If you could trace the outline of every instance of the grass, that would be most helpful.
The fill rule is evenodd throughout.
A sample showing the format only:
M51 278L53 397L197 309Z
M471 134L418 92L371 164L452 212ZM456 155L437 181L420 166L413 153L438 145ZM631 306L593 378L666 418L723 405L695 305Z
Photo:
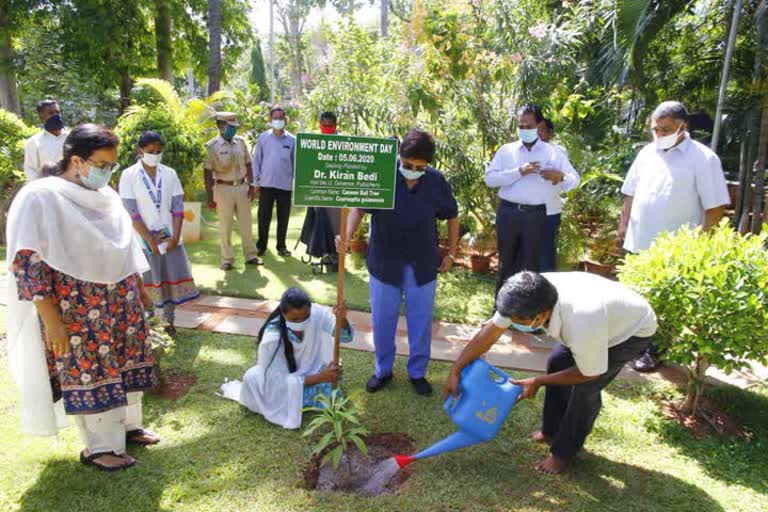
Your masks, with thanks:
M264 256L265 265L260 267L245 267L239 236L236 230L232 237L236 252L235 270L226 273L219 269L220 258L218 230L203 223L202 240L187 247L196 283L203 292L211 294L278 300L287 287L298 286L307 291L315 301L328 305L335 303L337 277L335 273L317 275L312 273L310 266L301 262L300 257L306 253L304 244L293 250L300 232L304 217L304 209L293 209L288 234L288 246L295 254L290 258L282 258L276 254L275 245L276 222L273 218L268 251ZM450 273L439 277L435 313L436 318L452 322L475 324L485 320L490 314L493 304L494 276L474 274L468 271L456 269ZM349 307L356 310L370 311L368 287L368 275L364 258L353 254L348 260L345 288L345 298ZM209 223L217 223L216 213L204 210L204 219ZM252 218L256 218L255 207ZM257 226L254 220L254 233Z
M714 397L742 420L753 436L751 441L710 438L695 442L677 425L665 421L651 395L678 393L665 386L616 381L604 396L604 409L584 451L564 477L541 477L530 468L547 450L526 440L527 433L537 426L542 399L521 403L513 411L497 439L489 443L413 464L413 474L398 495L367 498L312 492L300 488L302 467L310 458L311 444L297 432L278 428L236 404L213 395L224 378L239 378L255 357L256 351L251 338L184 331L180 340L163 365L194 372L199 380L189 395L176 402L149 397L145 401L146 424L164 438L159 446L133 450L140 462L137 467L115 474L100 473L77 463L80 446L75 429L67 429L57 441L20 435L16 393L7 374L4 351L0 351L0 389L7 390L0 397L0 509L2 511L130 510L135 511L392 511L466 511L589 512L600 511L751 512L768 509L768 489L765 478L768 465L768 391L748 392L723 387ZM410 435L423 448L453 431L453 426L441 410L440 397L416 397L406 380L402 360L398 361L395 385L382 392L357 398L365 425L373 431L401 431ZM344 351L346 390L361 387L372 370L371 354ZM447 376L448 365L432 363L429 376L438 386Z

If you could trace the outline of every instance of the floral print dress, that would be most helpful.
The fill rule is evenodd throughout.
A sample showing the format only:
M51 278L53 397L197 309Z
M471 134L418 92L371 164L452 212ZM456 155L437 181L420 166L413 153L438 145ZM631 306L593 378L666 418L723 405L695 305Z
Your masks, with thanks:
M19 300L35 301L52 298L69 333L70 352L57 357L47 350L48 366L55 401L62 396L66 413L72 415L98 413L127 405L126 393L144 390L153 387L153 363L149 330L140 296L137 276L130 276L116 284L110 285L81 281L51 268L34 251L22 250L15 255L12 271L16 279Z

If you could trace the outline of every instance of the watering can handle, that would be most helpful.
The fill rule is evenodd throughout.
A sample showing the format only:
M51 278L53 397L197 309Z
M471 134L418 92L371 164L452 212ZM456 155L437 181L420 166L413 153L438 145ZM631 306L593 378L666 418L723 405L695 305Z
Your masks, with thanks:
M451 409L455 406L458 401L458 399L459 397L460 399L461 393L458 398L455 398L450 393L448 397L445 401L443 407L444 411L448 414L450 414Z

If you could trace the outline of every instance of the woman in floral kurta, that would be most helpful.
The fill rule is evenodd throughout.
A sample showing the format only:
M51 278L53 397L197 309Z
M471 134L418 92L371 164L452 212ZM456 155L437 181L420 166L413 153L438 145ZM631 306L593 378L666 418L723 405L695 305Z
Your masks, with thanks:
M35 252L24 250L17 253L13 267L20 300L39 300L50 297L58 307L69 332L71 352L57 359L47 350L52 385L55 395L63 397L65 410L68 415L97 413L126 405L126 393L152 388L152 357L148 326L145 319L138 286L138 276L131 276L113 286L79 281L48 266Z

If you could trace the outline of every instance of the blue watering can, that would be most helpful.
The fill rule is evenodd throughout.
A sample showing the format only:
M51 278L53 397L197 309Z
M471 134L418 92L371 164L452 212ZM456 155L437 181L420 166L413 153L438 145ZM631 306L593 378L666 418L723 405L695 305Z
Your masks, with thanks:
M461 392L458 398L449 397L444 404L444 410L458 427L458 431L426 449L412 456L398 455L394 457L399 467L403 468L411 462L468 446L489 441L495 437L522 391L522 387L511 383L507 374L481 359L477 359L465 367L461 373Z

